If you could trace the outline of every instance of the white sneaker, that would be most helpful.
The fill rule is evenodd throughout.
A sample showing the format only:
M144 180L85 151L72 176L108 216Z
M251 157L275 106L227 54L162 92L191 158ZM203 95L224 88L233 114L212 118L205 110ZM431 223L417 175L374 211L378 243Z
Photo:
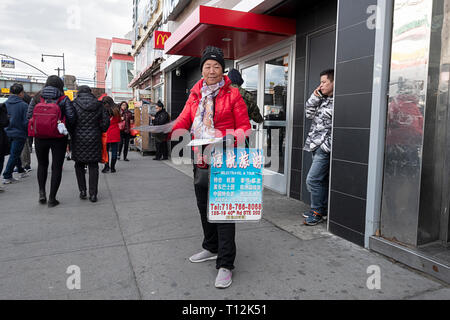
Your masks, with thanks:
M220 268L218 272L218 274L215 281L215 287L218 288L226 288L230 286L232 282L232 271L228 269L224 268Z
M211 252L207 250L202 250L202 251L190 257L189 260L194 263L205 262L203 261L213 260L217 259L217 254Z
M10 184L15 183L20 181L14 178L10 178L12 179L3 179L3 184Z
M27 172L20 173L20 177L19 175L20 179L21 179L25 178L29 176L28 172Z

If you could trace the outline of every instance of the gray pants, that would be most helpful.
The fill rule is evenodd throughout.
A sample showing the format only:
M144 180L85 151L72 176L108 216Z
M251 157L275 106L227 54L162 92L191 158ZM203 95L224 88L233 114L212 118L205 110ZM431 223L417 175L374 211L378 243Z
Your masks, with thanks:
M23 148L21 155L21 159L22 165L25 169L26 168L30 167L31 163L31 157L32 147L29 142L30 142L28 137Z

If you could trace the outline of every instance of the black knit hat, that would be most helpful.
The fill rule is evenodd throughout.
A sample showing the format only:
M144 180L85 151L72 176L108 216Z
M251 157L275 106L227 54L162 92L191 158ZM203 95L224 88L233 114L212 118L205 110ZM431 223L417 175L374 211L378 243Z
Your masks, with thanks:
M244 80L243 80L241 75L239 71L235 69L231 69L228 73L228 76L232 83L237 85L240 86L244 83Z
M203 52L200 63L200 69L202 70L204 63L208 60L214 60L218 62L222 67L222 71L226 70L225 69L225 62L222 49L212 46L207 46Z
M157 106L163 109L164 109L164 107L163 103L159 100L158 101L156 104Z

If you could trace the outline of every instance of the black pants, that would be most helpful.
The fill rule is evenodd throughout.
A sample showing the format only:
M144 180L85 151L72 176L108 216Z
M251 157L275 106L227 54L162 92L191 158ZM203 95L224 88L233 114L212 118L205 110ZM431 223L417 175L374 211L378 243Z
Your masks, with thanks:
M216 261L216 268L218 269L222 267L230 270L234 269L234 262L236 254L235 235L235 223L209 223L207 220L207 211L208 189L200 186L194 185L198 208L200 213L204 236L202 247L211 252L219 254Z
M123 151L123 159L127 159L128 152L131 135L128 133L123 132L121 131L120 133L121 139L119 143L118 157L119 155L119 158L122 152L122 148L124 148Z
M52 154L51 181L49 200L55 200L57 192L61 182L63 165L65 157L67 141L67 138L43 139L36 138L35 141L36 156L38 161L38 167L37 176L40 191L45 192L46 188L46 182L48 173L49 159L49 155L50 149Z
M156 153L155 157L159 159L168 159L168 148L167 141L160 142L156 141L155 140Z
M88 163L76 162L75 165L75 171L77 179L79 191L87 191L86 182L85 171L85 167L88 166L89 170L89 196L93 196L98 194L99 167L97 162L92 163Z
M109 167L109 164L111 164L111 168L114 169L117 161L117 152L119 144L119 142L115 142L113 143L107 143L107 148L108 154L110 151L110 156L108 156L109 162L105 164L105 167Z
M4 164L4 160L5 156L4 155L0 155L0 174L2 173Z

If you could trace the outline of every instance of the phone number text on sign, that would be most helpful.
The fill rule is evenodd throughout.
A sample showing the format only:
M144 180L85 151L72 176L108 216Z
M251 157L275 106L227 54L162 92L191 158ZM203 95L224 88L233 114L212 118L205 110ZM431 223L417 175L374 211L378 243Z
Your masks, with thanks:
M212 157L209 192L208 220L211 222L232 222L259 221L262 216L262 206L263 178L262 172L264 160L262 150L258 149L236 149L226 152L218 151L212 152Z

